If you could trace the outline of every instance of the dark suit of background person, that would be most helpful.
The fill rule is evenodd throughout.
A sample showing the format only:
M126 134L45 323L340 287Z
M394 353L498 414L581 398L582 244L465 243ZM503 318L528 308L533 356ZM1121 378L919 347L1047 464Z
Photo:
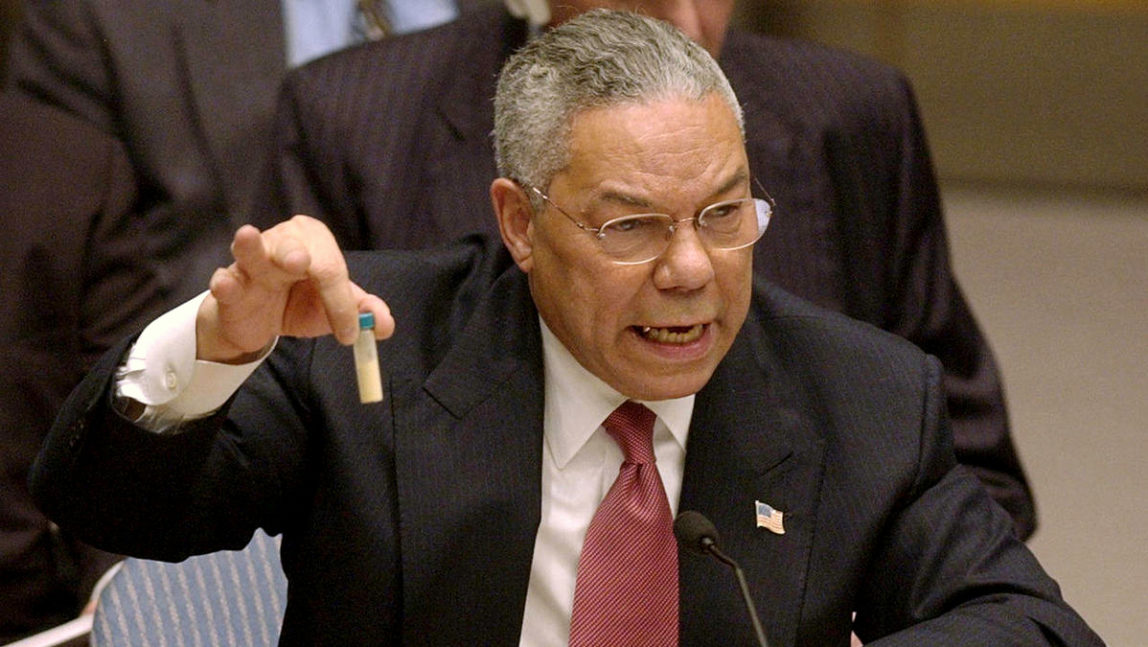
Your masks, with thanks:
M12 38L8 82L22 93L76 115L124 142L139 181L141 208L148 224L152 255L163 261L164 282L173 286L172 305L198 292L217 265L226 263L227 242L246 211L254 183L266 159L276 96L287 67L286 37L280 0L25 0L23 23Z
M330 340L284 339L222 412L163 435L137 428L110 410L108 388L123 348L109 354L69 401L35 470L34 490L48 513L91 541L122 552L175 561L200 551L244 546L257 524L283 534L282 559L292 589L281 644L517 645L540 510L544 383L538 317L525 278L496 239L473 239L443 250L417 253L381 252L351 258L351 277L386 300L399 325L395 337L379 345L387 389L383 406L360 405L350 350ZM726 551L740 558L773 645L847 645L852 611L858 612L857 633L868 641L954 607L958 617L914 629L893 645L1001 645L1005 627L1028 637L1018 644L1101 644L1070 609L973 476L953 462L937 363L903 340L793 298L759 281L745 326L694 404L679 510L695 509L715 520ZM710 558L681 554L682 645L749 645L753 638L732 574ZM783 536L755 527L755 498L785 511ZM73 478L93 481L77 497L69 488ZM120 520L110 525L94 508Z
M12 28L18 21L21 14L22 0L0 0L0 87L4 84L6 77L6 70L7 54Z
M120 338L137 330L155 315L159 291L153 269L138 253L142 241L133 207L136 193L131 170L120 144L85 123L20 97L0 94L0 215L5 233L0 239L0 358L0 498L0 643L77 616L97 578L119 558L81 545L70 535L56 531L33 503L27 487L27 473L59 406L100 354ZM91 484L69 478L71 488L82 491Z
M719 60L744 106L749 157L755 178L778 200L778 210L768 236L756 246L754 264L758 274L807 299L901 335L942 360L959 460L972 468L1014 518L1022 538L1035 528L1035 508L1010 435L1002 388L994 359L952 275L936 183L911 91L901 75L869 60L807 43L780 41L731 30ZM527 37L527 25L493 6L443 27L374 44L305 66L288 77L281 99L271 196L263 198L253 220L264 227L291 213L307 213L327 222L344 248L419 248L477 230L493 231L494 222L473 205L487 204L489 183L496 176L491 146L494 82L502 63Z

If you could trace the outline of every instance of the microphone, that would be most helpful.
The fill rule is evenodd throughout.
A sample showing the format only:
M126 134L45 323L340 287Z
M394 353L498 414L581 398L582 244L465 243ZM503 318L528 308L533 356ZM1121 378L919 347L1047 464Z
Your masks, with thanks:
M756 611L743 571L737 563L717 547L718 533L716 528L710 520L698 511L682 511L674 521L674 534L681 546L695 553L703 555L711 555L721 562L732 568L737 579L759 646L768 647L764 632Z

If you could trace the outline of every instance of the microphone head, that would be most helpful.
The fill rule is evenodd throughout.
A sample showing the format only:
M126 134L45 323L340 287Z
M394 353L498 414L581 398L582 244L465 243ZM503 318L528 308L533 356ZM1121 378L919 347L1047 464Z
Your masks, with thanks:
M689 510L680 513L674 521L674 534L680 544L687 549L698 554L709 554L709 547L718 542L718 533L713 523L700 512Z

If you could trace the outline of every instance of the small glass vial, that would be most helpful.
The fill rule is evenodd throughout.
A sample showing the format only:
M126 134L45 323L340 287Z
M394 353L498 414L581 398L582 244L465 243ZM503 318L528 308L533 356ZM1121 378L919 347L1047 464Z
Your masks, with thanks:
M361 403L365 404L383 401L383 394L380 369L377 351L377 344L374 334L375 321L373 313L359 313L359 325L360 331L353 348L359 394Z

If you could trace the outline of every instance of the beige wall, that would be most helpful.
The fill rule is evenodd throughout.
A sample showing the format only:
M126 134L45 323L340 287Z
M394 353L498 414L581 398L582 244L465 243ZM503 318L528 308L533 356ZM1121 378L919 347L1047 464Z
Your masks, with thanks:
M950 0L742 0L739 19L775 33L805 37L867 53L898 66L914 80L941 179L987 181L1026 185L1073 185L1148 191L1148 1L1122 1Z
M1070 602L1111 647L1143 647L1148 644L1148 549L1148 519L1143 493L1148 492L1148 397L1148 335L1144 335L1148 314L1148 195L1138 200L1125 193L1016 190L950 186L943 193L956 273L995 351L1005 383L1014 438L1036 498L1040 527L1029 545Z

